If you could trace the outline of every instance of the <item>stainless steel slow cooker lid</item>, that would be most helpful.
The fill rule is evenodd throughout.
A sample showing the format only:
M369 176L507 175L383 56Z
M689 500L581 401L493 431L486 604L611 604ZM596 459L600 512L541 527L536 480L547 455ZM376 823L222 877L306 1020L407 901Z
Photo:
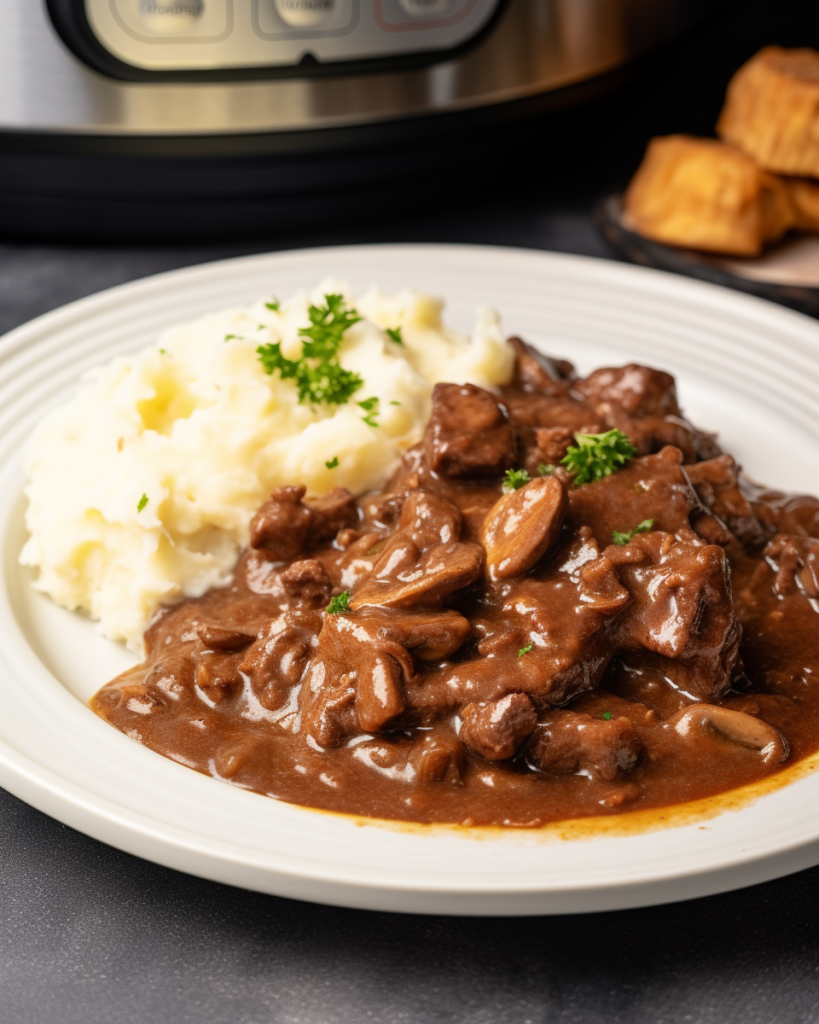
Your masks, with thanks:
M373 123L428 114L462 111L531 97L603 75L682 33L711 7L707 0L510 0L496 12L493 0L483 6L484 23L476 22L473 44L456 40L454 48L417 53L424 65L407 67L406 56L385 50L380 59L324 65L318 70L297 65L281 76L281 64L234 68L198 66L194 82L178 77L192 71L165 60L165 66L141 67L121 59L129 54L112 50L112 60L132 69L131 80L91 67L59 34L43 0L4 0L0 6L0 132L67 133L104 136L197 136L281 132ZM233 21L256 10L256 0L234 0ZM127 0L93 0L99 12Z

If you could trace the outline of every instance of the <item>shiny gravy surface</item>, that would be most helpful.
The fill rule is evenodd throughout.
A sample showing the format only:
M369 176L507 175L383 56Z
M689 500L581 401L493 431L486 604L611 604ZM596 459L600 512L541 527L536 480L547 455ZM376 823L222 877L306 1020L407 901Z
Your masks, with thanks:
M132 738L193 769L278 799L329 810L410 821L533 826L561 819L672 805L722 792L761 779L819 747L819 500L762 490L743 479L732 457L682 417L671 376L639 365L601 369L580 380L569 363L543 357L515 338L516 378L499 396L470 385L437 384L425 439L409 453L384 491L356 499L341 489L313 500L297 485L277 489L252 521L251 542L229 586L160 610L146 633L146 661L106 685L90 702L96 712ZM580 485L560 464L576 433L595 434L613 429L625 433L639 453L610 476ZM517 488L507 486L509 469L526 471Z

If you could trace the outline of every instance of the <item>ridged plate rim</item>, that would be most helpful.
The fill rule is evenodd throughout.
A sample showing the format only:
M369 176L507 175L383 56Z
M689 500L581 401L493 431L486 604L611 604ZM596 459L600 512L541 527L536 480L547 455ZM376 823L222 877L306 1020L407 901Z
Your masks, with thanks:
M655 271L583 257L495 247L401 245L326 248L242 257L156 275L79 300L27 323L0 339L0 524L4 570L0 601L0 784L50 815L116 847L180 870L261 891L348 906L419 913L502 914L561 913L620 908L688 898L755 883L819 862L819 775L811 773L738 809L694 824L631 835L572 840L517 830L506 834L383 826L282 804L215 782L144 749L101 722L66 689L35 648L26 576L15 563L22 537L22 447L42 412L72 392L83 369L149 342L168 324L271 292L286 296L296 285L311 285L328 273L352 279L357 288L377 279L384 287L415 285L449 297L458 324L466 326L468 309L487 300L501 307L507 325L562 355L629 357L669 368L696 390L703 410L737 406L747 432L759 431L794 439L792 460L768 459L783 478L816 452L819 439L819 325L796 313L710 285Z

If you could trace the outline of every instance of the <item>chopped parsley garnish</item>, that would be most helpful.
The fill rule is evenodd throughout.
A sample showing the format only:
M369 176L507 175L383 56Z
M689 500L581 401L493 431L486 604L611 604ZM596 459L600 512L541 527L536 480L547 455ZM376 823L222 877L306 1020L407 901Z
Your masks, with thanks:
M395 328L386 328L386 332L393 342L400 345L404 344L402 336L401 328L400 326Z
M549 475L554 472L556 467L552 464L546 464L542 463L538 465L538 473L542 476Z
M332 469L336 468L339 464L339 460L338 456L334 456L331 460L325 461L325 465L327 469Z
M402 402L395 400L391 400L389 404L392 405L397 406L401 406Z
M343 295L325 295L326 305L322 306L310 305L308 312L311 326L299 329L299 334L308 340L304 341L303 357L327 360L335 357L341 344L344 332L361 319L356 310L348 310Z
M159 353L164 355L168 353L167 352L165 348L160 348L159 351Z
M601 434L574 434L576 446L570 447L561 462L574 477L574 482L579 485L602 479L623 467L638 451L623 432L613 429Z
M532 643L518 650L517 658L521 658L532 650L534 645Z
M357 373L344 369L340 364L337 357L345 331L360 320L355 310L346 309L343 295L325 295L326 306L309 306L310 327L299 328L299 333L304 339L301 356L296 360L287 359L282 353L280 341L257 347L257 355L267 374L278 372L282 380L291 379L296 383L300 402L344 405L363 384L363 380Z
M137 505L137 512L139 513L145 508L149 501L147 494L146 495L144 492Z
M339 614L344 613L350 610L349 602L350 590L347 590L332 599L326 609L326 614Z
M518 470L510 469L505 472L503 487L504 491L508 492L512 490L517 490L529 482L530 478L528 472L524 469Z
M225 336L224 341L227 342L231 340L234 340L239 339L240 336L235 334L228 334L226 335Z
M276 298L271 301L265 303L265 307L270 310L278 312L280 308L280 303Z
M376 395L357 403L367 414L361 420L374 428L379 426L375 418L379 413L379 399Z
M643 521L636 527L630 531L626 532L613 531L612 538L612 543L616 545L626 545L638 534L649 532L654 528L654 519L648 519Z
M602 716L603 720L610 721L612 718L612 712L610 711L605 711Z
M268 325L262 324L261 323L257 325L257 331L265 330L266 329Z

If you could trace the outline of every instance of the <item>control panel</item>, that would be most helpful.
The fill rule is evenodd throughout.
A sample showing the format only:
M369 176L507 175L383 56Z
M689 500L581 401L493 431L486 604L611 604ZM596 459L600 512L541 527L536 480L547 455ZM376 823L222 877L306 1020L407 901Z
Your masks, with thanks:
M146 71L173 72L263 68L295 68L304 61L313 64L364 61L406 54L434 53L454 49L468 42L485 27L503 0L82 0L89 27L100 44L117 60Z

